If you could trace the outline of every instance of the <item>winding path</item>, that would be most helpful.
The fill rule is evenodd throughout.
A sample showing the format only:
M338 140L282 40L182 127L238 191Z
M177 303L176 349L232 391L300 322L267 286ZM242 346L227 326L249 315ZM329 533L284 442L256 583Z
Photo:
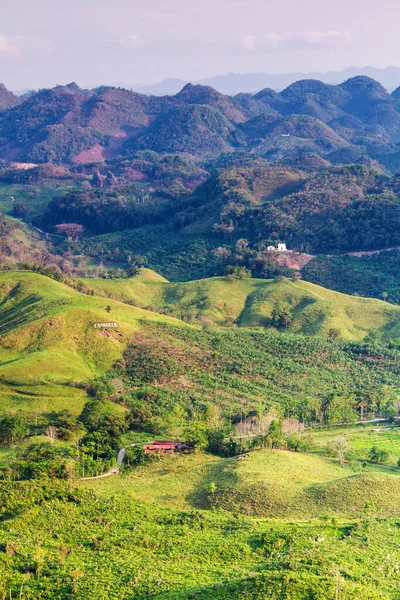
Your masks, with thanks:
M100 475L88 477L82 477L81 480L87 480L98 479L107 477L118 474L126 453L126 448L121 448L118 453L117 458L116 466L114 467L108 472ZM127 447L133 447L139 445L143 445L151 441L147 441L145 442L139 442L131 444Z

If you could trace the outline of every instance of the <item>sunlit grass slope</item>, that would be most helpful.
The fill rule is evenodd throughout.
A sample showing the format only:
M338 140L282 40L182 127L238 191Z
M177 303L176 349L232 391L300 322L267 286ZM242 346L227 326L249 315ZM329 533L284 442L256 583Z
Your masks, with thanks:
M3 483L0 507L5 518L0 524L0 532L4 551L0 553L0 593L4 598L49 599L72 597L77 600L130 600L134 599L185 600L196 598L203 600L341 600L395 600L400 585L398 532L398 518L382 519L361 518L354 521L322 520L287 522L280 520L257 520L238 514L194 510L183 512L137 501L125 494L104 497L63 486L34 482Z
M311 518L325 515L354 518L363 514L366 502L372 503L370 511L379 516L399 514L398 500L400 492L400 471L386 472L381 467L370 465L365 469L359 464L341 466L336 460L318 455L276 450L265 450L251 453L241 462L236 458L222 459L205 455L165 457L158 463L136 469L133 473L123 477L88 482L84 485L107 497L114 494L128 495L138 500L153 502L166 507L188 510L193 508L206 509L213 505L226 510L257 517L292 518ZM216 490L212 496L209 491L211 482L215 484Z
M321 339L333 325L338 327L344 337L363 337L370 331L380 331L384 336L398 335L400 308L378 301L349 297L303 282L216 278L182 284L170 284L152 272L145 270L130 280L85 280L86 286L97 286L96 292L104 294L106 289L116 297L133 293L147 309L112 298L85 293L41 275L25 272L10 272L0 274L0 410L42 411L67 409L78 412L87 396L81 384L107 371L121 356L132 338L148 352L145 340L153 339L155 348L165 343L170 351L161 358L168 362L175 351L183 352L187 380L194 385L192 392L211 399L226 397L227 402L238 396L256 401L265 397L293 402L298 395L327 393L344 377L359 381L363 371L369 378L373 368L381 368L378 380L382 381L383 370L388 369L387 383L396 369L393 357L381 365L371 357L374 367L360 364L352 354ZM277 336L271 326L271 312L276 302L284 302L292 306L293 322ZM218 343L225 360L211 358L217 332L200 330L197 325L215 322L224 336ZM117 328L94 328L94 323L116 322ZM162 386L176 390L180 382L162 381ZM240 327L235 329L225 327L233 318ZM287 373L295 371L303 376L287 379ZM193 346L201 345L193 355ZM145 334L139 340L138 332ZM335 353L339 349L340 359Z
M188 321L209 321L221 326L235 324L240 327L255 328L268 328L273 327L271 316L275 304L289 305L293 320L285 330L310 335L328 336L330 329L337 329L344 339L358 340L363 339L369 332L377 332L385 339L400 337L400 308L378 300L350 296L329 290L307 282L285 279L278 281L250 279L234 279L220 277L182 283L169 283L150 270L144 269L136 276L125 280L82 279L82 283L97 294L131 303L137 306L167 313Z
M68 408L73 405L79 408L87 394L73 386L106 371L121 355L134 331L139 330L141 320L175 322L168 317L146 311L116 301L94 296L86 296L63 284L37 274L16 272L0 274L0 393L2 411L11 406L24 409L38 402L41 411L45 411L51 404L52 408ZM118 324L118 328L96 329L94 323L114 322Z

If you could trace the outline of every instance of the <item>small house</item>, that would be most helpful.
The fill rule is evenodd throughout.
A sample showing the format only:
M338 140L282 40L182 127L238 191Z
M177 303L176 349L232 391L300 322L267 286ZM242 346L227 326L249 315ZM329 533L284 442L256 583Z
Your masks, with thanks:
M279 243L278 246L278 251L286 252L287 250L286 244L284 243Z
M144 445L143 447L146 454L157 453L159 454L164 453L169 453L180 452L189 448L185 444L181 442L177 442L162 440L158 440Z

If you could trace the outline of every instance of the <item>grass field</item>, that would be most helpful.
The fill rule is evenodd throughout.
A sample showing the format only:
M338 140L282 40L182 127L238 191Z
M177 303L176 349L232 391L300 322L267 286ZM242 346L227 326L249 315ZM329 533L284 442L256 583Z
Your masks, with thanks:
M361 464L350 464L340 465L337 460L315 454L307 454L276 450L263 450L251 453L242 462L235 458L223 459L201 454L197 455L164 457L152 464L136 469L130 474L102 480L95 480L84 483L86 487L104 496L127 495L133 498L180 510L205 509L215 506L231 512L252 516L294 519L304 519L327 515L349 518L362 515L367 501L372 502L374 506L373 513L380 516L400 514L397 500L400 493L400 471L388 472L382 467L373 465L363 468ZM209 485L213 482L216 486L215 494L209 495Z
M29 207L30 211L28 215L28 223L35 217L41 214L44 206L55 196L79 187L75 182L67 182L55 179L48 179L45 185L31 184L12 184L0 183L0 210L7 214L11 213L15 201L25 202Z
M0 274L0 394L2 410L12 409L45 410L71 407L73 413L79 412L87 395L75 386L106 371L121 355L128 340L135 330L139 329L141 320L169 322L179 325L179 321L111 300L83 295L75 290L41 275L17 272ZM93 324L104 322L117 322L118 329L95 329ZM111 312L105 311L108 305Z
M271 280L215 278L183 283L170 283L148 269L143 269L136 277L121 280L81 279L81 283L96 294L130 303L140 307L166 311L176 317L188 321L206 319L218 325L236 324L240 327L251 328L272 328L271 315L274 305L278 303L289 305L293 318L286 331L312 335L327 336L331 328L337 329L344 339L360 340L370 332L377 332L385 339L394 339L400 337L400 308L378 300L354 297L335 292L307 282L286 280L276 282Z
M400 427L395 427L385 423L374 423L376 424L352 427L340 428L333 428L326 430L318 431L314 434L316 443L323 447L329 445L333 446L340 439L345 439L347 444L351 447L353 457L360 460L368 460L368 454L372 446L376 446L380 449L388 451L390 455L388 465L396 466L400 456Z
M340 310L352 315L352 325L345 328L363 335L373 326L392 335L399 326L399 308L378 301L347 297L303 282L213 279L185 284L169 284L152 272L144 271L134 279L116 281L94 280L95 285L115 290L132 288L145 306L151 294L153 303L160 297L158 309L148 310L104 296L84 294L64 284L38 274L23 272L9 272L0 274L0 398L2 411L43 412L68 408L75 414L79 413L87 397L83 387L95 377L105 374L123 354L129 343L148 352L148 343L153 345L151 354L155 359L152 376L157 387L182 395L224 404L245 402L248 406L277 401L293 407L303 397L328 395L333 390L346 394L368 381L370 385L399 385L397 356L383 349L378 353L325 340L318 336L304 335L305 331L311 332L307 319L315 323L307 310L332 310L342 302ZM218 296L230 315L237 315L242 327L199 328L198 321L191 324L175 318L184 316L177 309L184 303L199 303L199 314L221 316L221 307L215 308ZM258 327L261 312L271 310L277 297L300 303L303 308L294 309L293 327L283 336L268 326ZM166 297L178 306L167 315L160 311ZM160 368L181 375L177 382L173 376L159 380ZM317 334L334 322L321 317L320 326L312 326ZM119 327L94 329L94 323L115 322ZM256 293L264 298L260 309L254 299ZM363 319L364 329L357 325L357 319ZM312 301L304 300L304 294L314 297ZM175 356L182 356L177 363Z
M155 504L141 503L126 495L102 496L37 483L34 490L29 483L10 485L2 490L2 511L14 511L13 518L4 520L0 525L1 537L7 551L0 553L0 591L5 599L21 598L25 600L74 597L78 600L129 600L133 599L184 600L197 597L207 600L311 600L386 600L398 598L399 580L398 518L374 520L366 518L349 521L316 520L300 522L276 520L259 520L218 511L183 511L161 508Z

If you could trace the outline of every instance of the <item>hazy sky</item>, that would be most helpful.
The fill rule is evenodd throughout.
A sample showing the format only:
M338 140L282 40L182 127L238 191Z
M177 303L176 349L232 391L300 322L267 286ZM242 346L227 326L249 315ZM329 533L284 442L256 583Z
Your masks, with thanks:
M0 0L0 80L13 89L48 86L75 81L81 85L120 82L129 84L151 82L171 77L193 80L229 72L262 72L274 73L295 71L340 70L348 66L400 66L400 3L395 0L236 0Z

